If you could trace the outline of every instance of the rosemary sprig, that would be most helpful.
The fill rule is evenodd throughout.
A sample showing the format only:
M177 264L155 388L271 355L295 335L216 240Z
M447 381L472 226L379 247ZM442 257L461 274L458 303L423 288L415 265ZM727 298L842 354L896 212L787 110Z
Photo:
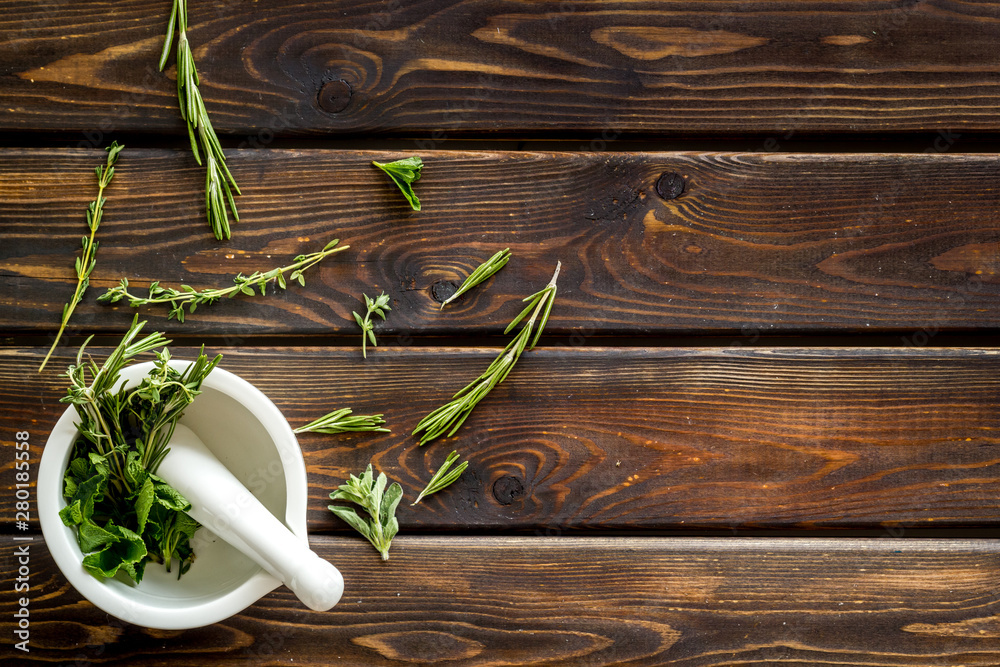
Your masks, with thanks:
M377 347L377 341L373 329L374 324L371 320L371 315L374 313L380 316L384 322L386 317L384 312L392 309L389 306L389 296L383 292L380 296L373 300L363 293L367 311L363 319L357 312L351 311L357 323L362 328L362 336L363 356L366 360L366 346L368 339L372 343L373 347Z
M187 34L188 25L187 0L174 0L159 64L160 72L165 68L176 32L177 40L176 62L177 66L177 92L181 116L186 122L191 148L198 164L202 165L201 151L205 154L206 180L205 192L206 216L216 239L221 240L231 238L227 207L231 210L235 221L239 219L232 191L242 194L226 164L226 158L209 118L208 113L198 87L200 82Z
M317 419L301 427L294 429L294 433L314 432L328 434L335 434L349 432L383 432L388 433L392 431L380 426L385 423L382 414L370 415L352 415L351 408L342 408Z
M449 437L455 433L479 402L496 386L506 378L523 352L534 348L548 320L557 290L556 283L562 263L558 262L551 280L543 289L524 299L528 304L503 332L509 333L530 311L531 315L521 330L496 358L482 375L455 394L450 402L436 409L422 419L413 431L414 437L421 433L419 445L423 445L445 434ZM541 319L533 337L534 326L540 315Z
M391 541L398 531L398 522L394 514L402 496L402 488L398 483L394 483L386 489L387 479L384 473L380 473L375 480L372 466L370 463L360 478L351 474L349 480L330 495L331 500L352 502L365 510L369 518L364 520L352 507L340 505L329 505L328 509L368 539L371 544L381 553L383 560L388 560Z
M304 272L328 256L347 249L351 246L337 246L339 239L333 239L321 251L297 256L290 265L273 269L265 273L256 271L248 277L240 273L234 279L234 285L226 288L197 290L183 283L180 289L161 286L158 280L150 284L148 297L144 298L131 294L128 290L129 284L126 278L121 279L120 285L112 288L98 298L100 303L115 303L127 297L130 307L166 303L171 304L168 319L176 318L179 322L183 322L185 317L184 307L187 306L189 313L193 314L199 305L209 305L224 297L232 298L238 294L255 296L254 287L257 287L261 295L265 294L267 283L273 281L282 289L288 288L284 273L290 272L289 280L294 280L305 286Z
M509 247L496 253L473 271L465 280L455 293L441 303L440 309L467 291L488 279L506 265L511 257Z
M463 462L453 470L448 472L450 467L459 457L457 451L452 451L445 461L426 486L420 493L415 501L410 506L416 505L424 497L437 492L445 488L457 480L468 466L468 461Z
M86 214L89 234L82 237L83 254L75 260L75 268L77 275L77 284L73 295L69 302L63 306L61 323L55 339L39 368L38 373L43 370L58 344L77 304L82 301L85 292L89 285L89 278L96 264L96 254L99 244L95 237L103 215L103 209L106 199L103 194L113 178L115 171L114 166L120 153L125 147L114 141L107 149L106 165L100 165L95 168L99 187L97 198L89 204Z

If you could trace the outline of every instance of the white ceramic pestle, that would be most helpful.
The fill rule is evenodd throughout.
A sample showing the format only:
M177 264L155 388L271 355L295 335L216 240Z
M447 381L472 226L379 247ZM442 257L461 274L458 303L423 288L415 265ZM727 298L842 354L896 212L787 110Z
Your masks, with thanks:
M319 611L328 610L338 602L343 592L344 584L341 573L333 565L310 550L307 543L295 535L252 495L240 481L218 460L192 430L178 423L169 444L169 452L158 467L157 474L184 496L192 505L189 515L228 543L252 559L273 576L283 582L309 608Z

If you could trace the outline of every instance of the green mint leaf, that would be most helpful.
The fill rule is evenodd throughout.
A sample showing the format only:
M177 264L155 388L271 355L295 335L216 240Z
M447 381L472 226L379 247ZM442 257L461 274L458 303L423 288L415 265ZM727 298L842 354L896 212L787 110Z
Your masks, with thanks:
M154 502L154 485L151 479L147 476L137 496L135 504L135 508L138 526L138 531L140 534L144 533L149 514Z
M72 527L81 523L82 519L82 512L80 500L76 500L59 511L59 515L64 525Z
M166 508L180 512L187 511L191 506L189 502L178 492L170 486L164 483L155 484L155 500L160 504Z
M413 210L420 211L422 206L411 184L420 179L423 164L421 158L415 156L384 164L375 161L371 163L386 173L398 187L411 206Z
M98 578L104 577L109 578L114 576L123 565L139 563L148 553L145 545L141 537L132 531L110 523L108 532L116 533L119 539L106 545L103 550L86 555L83 560L83 565L86 570Z
M119 540L118 535L97 525L90 520L86 520L79 526L78 537L78 542L82 551L85 553L95 551L109 544ZM112 528L115 524L109 524Z

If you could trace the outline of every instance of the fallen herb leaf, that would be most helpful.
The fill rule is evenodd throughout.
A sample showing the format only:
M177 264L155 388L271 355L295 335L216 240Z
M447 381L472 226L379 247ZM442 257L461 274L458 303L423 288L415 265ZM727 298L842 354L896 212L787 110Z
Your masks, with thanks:
M413 210L420 211L422 206L412 187L412 183L416 182L420 177L423 164L421 158L415 156L384 164L372 160L372 164L384 171L398 187L411 206Z

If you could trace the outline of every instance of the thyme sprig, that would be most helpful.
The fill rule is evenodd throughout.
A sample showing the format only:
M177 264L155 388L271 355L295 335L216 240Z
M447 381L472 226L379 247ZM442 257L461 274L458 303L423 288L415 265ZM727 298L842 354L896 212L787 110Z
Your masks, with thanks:
M368 539L371 544L380 552L383 560L388 560L392 540L398 532L399 525L394 513L402 497L402 487L395 482L386 489L387 478L384 472L375 477L370 463L360 478L351 474L349 479L330 495L331 500L352 502L366 511L368 518L362 518L353 508L342 505L329 505L328 509Z
M231 237L227 206L232 213L235 221L240 220L232 192L242 194L226 163L226 158L209 118L208 113L198 87L200 83L187 33L188 25L187 0L174 0L159 64L160 72L165 68L176 32L177 92L181 116L186 122L191 148L197 163L202 166L201 152L205 154L206 179L205 192L206 216L216 239L223 240Z
M377 347L377 341L373 330L374 324L371 320L372 313L379 315L383 321L386 319L385 311L390 311L391 307L388 305L390 297L383 292L380 296L373 300L365 294L363 294L366 305L366 314L363 319L357 312L351 311L357 323L362 328L362 336L363 358L366 358L366 346L368 339L372 343L373 347Z
M294 429L294 433L314 432L328 434L336 434L348 432L379 432L390 433L391 431L381 426L385 421L382 414L370 415L352 415L351 408L342 408L317 419L301 427Z
M499 251L479 266L468 276L455 293L441 303L440 309L464 293L488 279L506 265L511 256L509 248Z
M528 304L503 332L508 333L531 311L530 316L521 330L496 358L482 375L455 394L451 401L431 412L420 421L413 432L414 437L419 435L421 446L443 435L450 437L455 433L476 406L492 389L503 381L511 371L523 352L534 348L548 320L557 291L556 282L562 264L558 262L551 280L543 289L524 299ZM540 320L536 331L534 325L540 316Z
M455 468L449 472L450 467L459 457L457 451L452 451L445 461L420 493L417 498L410 506L413 506L420 502L422 498L442 490L457 480L468 466L468 461L464 461Z
M239 294L255 296L255 286L263 297L266 292L267 283L274 281L282 290L287 288L285 274L290 272L289 279L305 285L304 272L328 256L347 249L351 246L337 246L339 239L333 239L321 251L297 256L290 265L273 269L264 273L257 271L247 277L240 273L235 277L233 286L225 288L197 290L187 285L181 285L180 289L161 286L158 280L150 284L148 298L134 295L128 291L129 284L127 278L122 278L119 285L110 289L97 300L102 303L114 303L127 298L131 307L169 303L171 307L168 318L184 322L186 305L189 314L193 314L199 305L210 305L224 297L231 298Z
M96 199L89 204L86 215L89 235L84 235L81 240L83 251L81 256L76 258L75 269L77 276L77 284L73 295L69 302L63 306L61 323L55 339L39 368L38 373L43 370L58 345L77 304L81 302L89 284L89 278L96 264L96 252L100 243L96 240L96 233L101 222L106 199L103 194L113 178L118 157L124 146L114 142L107 149L106 164L95 168L99 187Z

